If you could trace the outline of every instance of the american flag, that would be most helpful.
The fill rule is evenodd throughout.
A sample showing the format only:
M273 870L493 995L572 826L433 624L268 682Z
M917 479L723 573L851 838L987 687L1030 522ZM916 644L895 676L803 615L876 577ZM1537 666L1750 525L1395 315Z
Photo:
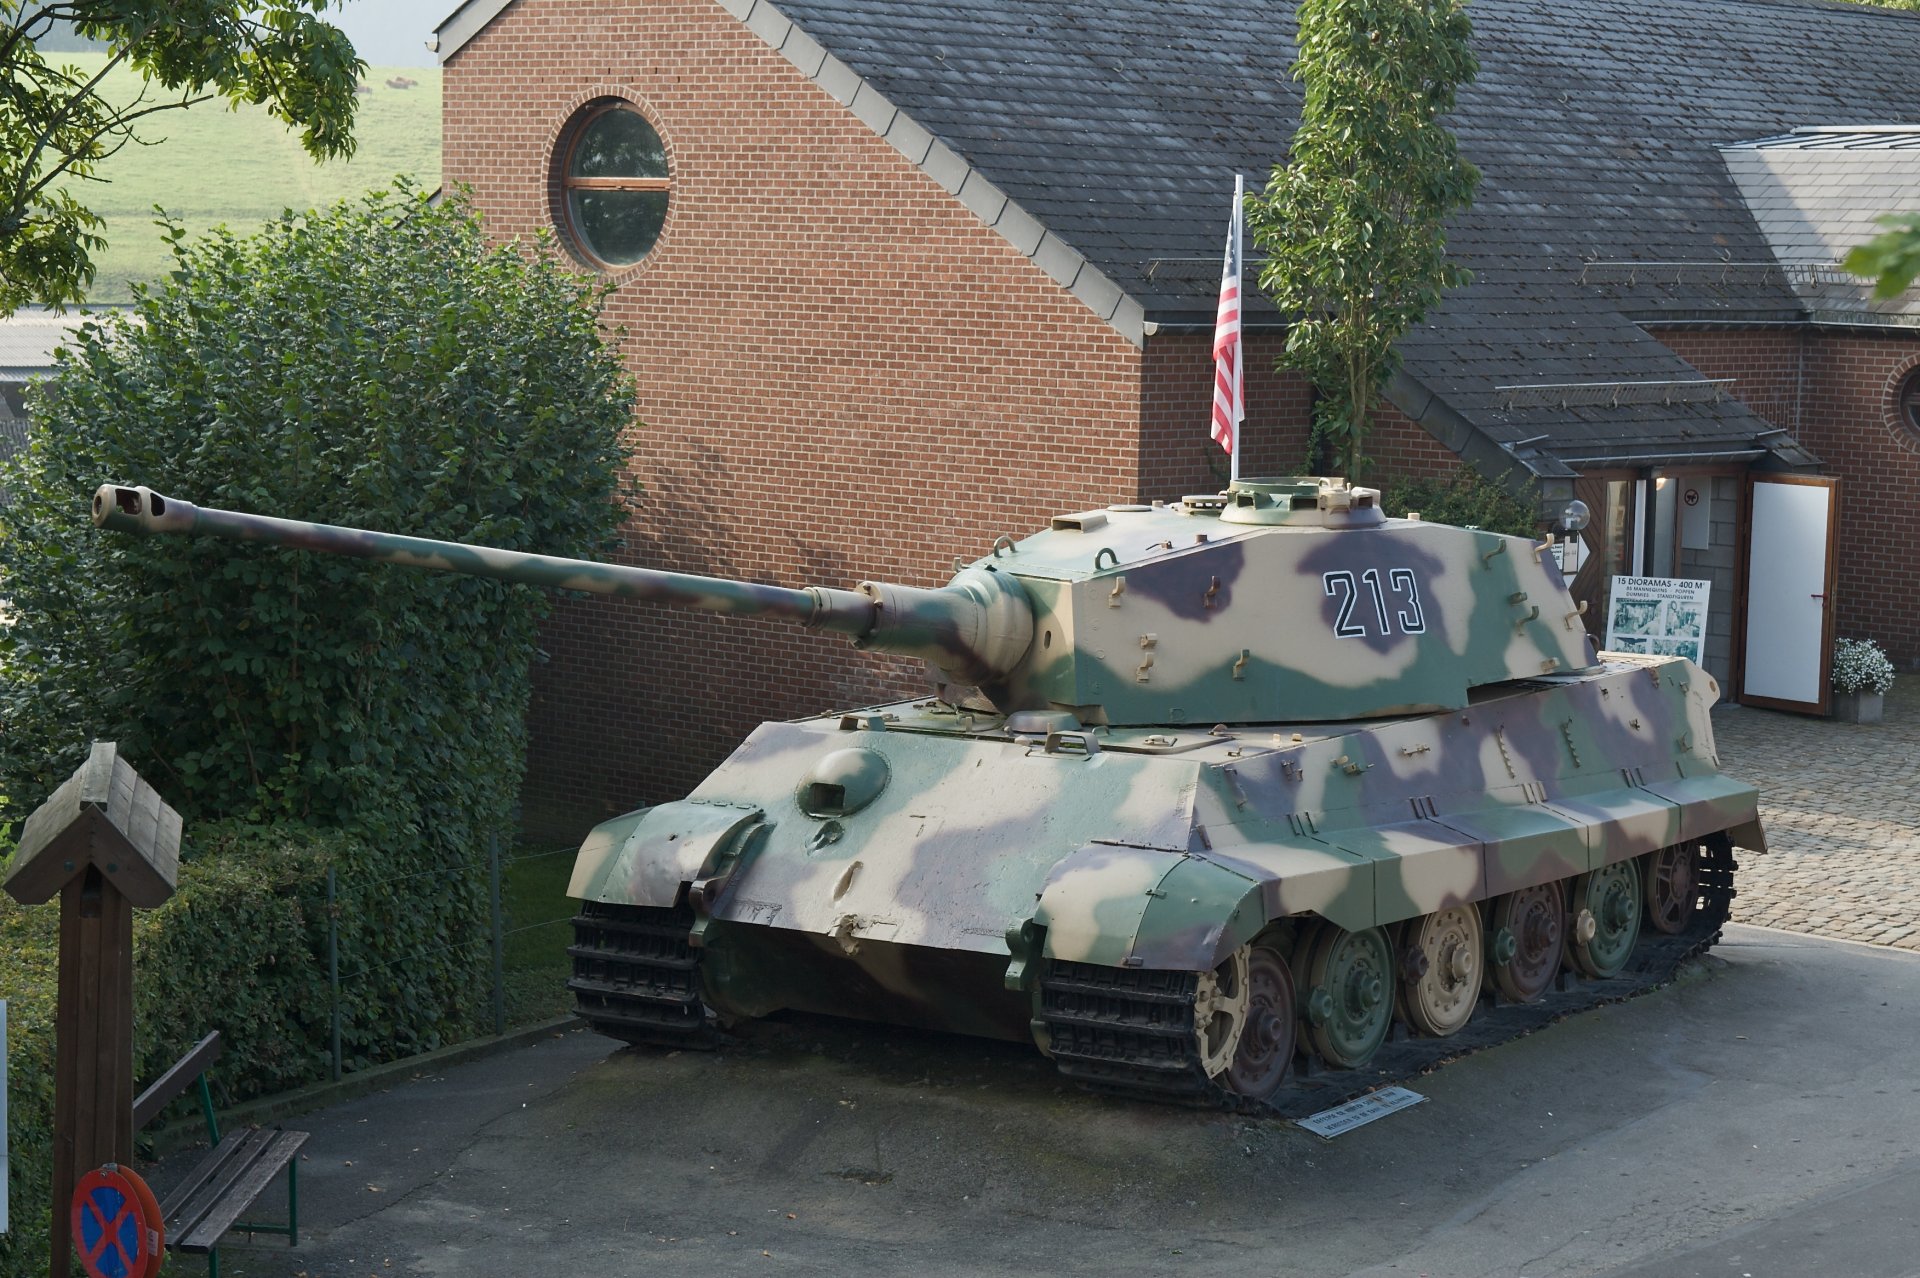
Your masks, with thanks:
M1238 480L1239 427L1245 416L1241 339L1241 285L1243 237L1243 177L1236 175L1233 207L1229 226L1213 349L1215 377L1212 417L1212 437L1231 457L1231 479Z

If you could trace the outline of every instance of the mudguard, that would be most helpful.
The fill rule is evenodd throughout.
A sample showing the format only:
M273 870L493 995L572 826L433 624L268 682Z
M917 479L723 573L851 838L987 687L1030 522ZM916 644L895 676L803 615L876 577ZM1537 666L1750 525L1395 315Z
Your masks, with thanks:
M1033 923L1046 929L1044 953L1050 958L1109 966L1208 971L1261 930L1266 921L1258 883L1244 874L1193 853L1121 844L1093 843L1082 847L1053 865L1040 895Z
M585 901L671 909L680 902L685 887L708 877L721 857L747 827L760 823L763 813L759 807L695 800L681 800L626 814L597 826L583 842L569 887L569 896Z

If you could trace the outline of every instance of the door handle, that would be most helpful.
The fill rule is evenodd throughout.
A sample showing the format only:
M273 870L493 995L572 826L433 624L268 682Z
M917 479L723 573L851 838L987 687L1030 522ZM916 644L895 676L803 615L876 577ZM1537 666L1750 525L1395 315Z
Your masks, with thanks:
M1822 593L1811 594L1809 598L1824 600L1827 596Z

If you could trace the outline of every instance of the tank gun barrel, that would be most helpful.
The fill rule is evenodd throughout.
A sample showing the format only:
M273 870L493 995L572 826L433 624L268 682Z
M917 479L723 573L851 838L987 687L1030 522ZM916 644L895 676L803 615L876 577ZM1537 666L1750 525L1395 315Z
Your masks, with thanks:
M631 598L730 615L778 617L851 638L858 647L926 659L968 683L990 684L1017 666L1032 638L1032 608L1019 584L998 574L969 569L944 588L924 589L868 581L855 590L821 587L797 589L623 565L599 563L226 510L166 497L143 486L104 484L94 494L91 519L102 528L129 532L209 535L539 586Z

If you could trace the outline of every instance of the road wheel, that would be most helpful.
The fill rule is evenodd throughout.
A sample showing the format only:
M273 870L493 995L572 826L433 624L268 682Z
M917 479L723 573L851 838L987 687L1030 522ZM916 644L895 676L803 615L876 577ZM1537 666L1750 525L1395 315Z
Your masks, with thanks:
M1473 905L1461 905L1429 914L1407 924L1401 967L1401 996L1408 1023L1419 1033L1436 1038L1452 1034L1468 1024L1480 994L1484 972L1484 942L1479 910Z
M1564 955L1566 910L1563 884L1556 882L1520 889L1494 900L1488 927L1488 966L1496 991L1509 1002L1534 1003L1548 991L1559 971Z
M1569 938L1570 958L1577 969L1588 976L1603 980L1623 970L1638 938L1642 914L1641 883L1636 861L1625 860L1578 877L1574 882L1572 934Z
M1302 1017L1310 1045L1331 1067L1354 1068L1367 1064L1386 1039L1393 1017L1393 965L1386 935L1379 927L1352 932L1324 923L1305 942L1305 992Z

